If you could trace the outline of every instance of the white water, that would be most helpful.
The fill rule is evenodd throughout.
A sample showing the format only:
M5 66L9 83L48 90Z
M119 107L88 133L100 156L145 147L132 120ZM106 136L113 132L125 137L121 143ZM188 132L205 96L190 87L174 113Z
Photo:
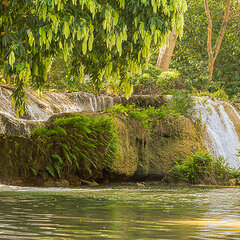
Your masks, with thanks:
M114 103L118 103L120 101L117 99L113 100L113 97L104 95L98 96L93 95L95 94L83 93L46 92L45 91L41 99L34 90L26 90L27 100L27 106L25 110L24 116L19 119L16 118L15 111L12 107L12 98L13 88L9 86L5 85L0 87L0 134L15 135L27 135L36 127L40 125L42 121L46 121L48 118L54 114L75 112L90 111L103 111L107 108L111 108Z
M237 120L240 121L240 118L236 110L231 105L224 102L218 101L214 101L209 99L205 99L203 104L203 101L198 99L196 106L196 109L200 115L202 119L202 121L205 125L207 136L204 140L208 150L216 155L226 158L230 166L230 167L238 169L240 167L239 158L237 155L238 151L240 148L240 142L239 137L236 130L232 116L229 116L226 111L226 107L230 108L237 117Z

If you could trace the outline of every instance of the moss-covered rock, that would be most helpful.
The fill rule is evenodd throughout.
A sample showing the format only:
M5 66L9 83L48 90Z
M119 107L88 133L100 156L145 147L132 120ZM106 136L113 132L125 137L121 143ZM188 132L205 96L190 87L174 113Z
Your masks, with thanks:
M203 149L199 135L195 126L192 121L184 117L180 117L175 121L156 119L151 123L150 129L143 126L141 120L122 114L118 114L113 118L107 114L93 113L78 114L63 114L54 116L45 123L45 127L37 128L33 133L30 138L22 137L0 136L0 163L2 167L0 170L0 175L3 181L20 184L35 184L44 185L44 183L54 182L58 183L60 179L68 181L70 185L79 184L82 179L97 179L97 181L104 181L107 177L113 180L150 179L156 179L160 180L167 176L175 161L185 158L198 150Z
M203 144L196 127L190 119L183 117L181 117L174 125L170 126L165 123L163 123L160 130L154 135L153 135L149 144L149 177L154 178L162 178L166 177L174 164L177 161L184 159L199 150L204 150L205 148L204 144Z
M33 143L31 139L24 137L11 136L7 136L1 135L0 138L0 162L1 166L0 171L0 177L3 182L11 182L16 180L20 178L25 178L31 176L31 171L30 167L28 163L31 160L33 151Z

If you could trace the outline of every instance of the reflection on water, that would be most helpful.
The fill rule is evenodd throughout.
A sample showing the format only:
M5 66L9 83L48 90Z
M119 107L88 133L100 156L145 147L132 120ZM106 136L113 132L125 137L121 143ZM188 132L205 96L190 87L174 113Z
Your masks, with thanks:
M121 185L108 187L73 189L47 188L25 188L0 186L0 239L122 239L191 239L240 239L240 188L173 187L149 184L147 188L137 189L130 185Z

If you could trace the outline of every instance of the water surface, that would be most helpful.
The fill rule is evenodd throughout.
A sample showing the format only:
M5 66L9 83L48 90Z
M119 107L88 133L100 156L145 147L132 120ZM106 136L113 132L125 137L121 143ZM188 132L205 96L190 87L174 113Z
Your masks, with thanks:
M145 188L138 188L134 185L129 184L109 185L104 187L71 189L51 188L25 188L0 185L0 239L96 239L174 239L182 240L191 239L240 239L240 188L180 187L163 186L151 183Z

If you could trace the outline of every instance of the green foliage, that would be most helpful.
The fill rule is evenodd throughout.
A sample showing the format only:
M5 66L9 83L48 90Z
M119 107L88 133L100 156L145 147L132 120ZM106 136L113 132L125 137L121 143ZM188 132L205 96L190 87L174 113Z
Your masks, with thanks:
M165 120L171 124L178 119L180 115L190 118L194 117L193 116L195 103L191 95L186 92L180 91L175 91L173 96L167 103L160 107L147 106L149 108L142 108L136 107L134 103L125 105L119 104L115 104L112 109L109 109L105 112L110 113L118 113L130 116L141 121L143 126L148 129L151 129L152 123L156 120L161 120L159 119Z
M177 41L172 58L171 67L179 71L187 88L190 90L193 88L203 91L209 90L211 92L224 88L226 92L230 97L236 94L240 91L240 76L239 71L240 63L239 59L240 51L240 43L238 40L240 37L239 25L240 19L239 9L234 9L234 6L231 7L230 17L220 50L219 52L214 66L213 79L209 89L207 88L208 72L208 61L207 42L208 26L203 1L198 1L188 0L188 10L185 15L185 23L184 34L181 40ZM221 26L225 8L225 4L220 4L218 0L209 0L209 4L211 9L211 15L213 23L212 33L213 43L215 42Z
M176 70L167 70L169 71L162 72L160 76L159 75L159 80L157 81L157 85L162 88L164 89L168 88L169 89L173 89L175 86L176 82L179 78L180 75L178 71Z
M156 83L160 74L161 74L161 69L159 69L154 66L150 64L149 65L147 69L143 69L142 74L136 74L133 76L131 78L134 85L140 85L144 87L145 87L150 84L151 85L156 85Z
M169 106L168 105L164 105L158 108L152 107L154 106L150 106L147 108L139 108L134 105L136 104L128 104L125 106L121 104L115 104L112 109L106 111L109 113L118 113L130 116L131 117L141 121L143 127L147 129L152 130L152 124L153 124L155 120L166 120L169 124L173 124L178 118L181 113L180 113L175 109L173 105Z
M182 161L176 163L174 167L172 168L171 175L175 178L179 180L189 181L191 183L199 183L199 181L204 181L208 182L215 181L220 182L228 179L233 177L233 170L226 164L226 160L222 157L215 157L208 152L204 153L205 152L198 152Z
M3 78L2 77L0 73L0 84L6 84L6 80Z
M239 103L240 101L240 93L238 93L234 95L231 100L233 103Z
M85 74L90 75L90 79L96 90L100 89L103 83L111 79L116 79L123 83L124 89L127 97L131 95L132 85L129 79L129 73L133 74L139 72L142 66L149 62L151 44L162 45L167 43L169 30L176 24L178 36L182 36L183 24L183 15L187 7L186 0L170 1L133 0L129 1L121 0L117 1L83 0L51 0L47 1L37 0L33 1L29 0L22 1L12 0L12 1L0 3L0 67L2 75L7 79L11 77L17 87L21 86L17 96L21 96L22 88L30 83L41 90L48 78L48 73L51 68L53 57L59 55L64 59L68 75L82 78ZM15 102L16 108L22 104L21 100Z
M154 77L153 79L151 75L147 73L143 73L138 79L136 79L137 84L142 86L145 87L149 84L152 85L155 83L156 83L156 79Z
M190 93L183 91L174 91L173 94L173 96L170 102L170 108L182 115L186 117L190 118L194 117L195 109L194 110L195 104L195 102Z
M226 92L222 89L220 89L216 91L211 93L212 92L206 91L201 92L197 95L202 96L208 96L214 99L223 100L221 101L229 102L229 97Z
M63 118L56 119L53 124L48 127L36 128L32 134L36 148L40 150L43 154L36 156L35 161L41 162L50 175L54 176L57 174L60 178L62 172L70 171L70 169L75 169L81 172L86 171L86 165L89 165L88 169L92 168L96 170L103 168L107 169L111 167L112 163L118 155L118 142L119 140L113 123L111 118L102 118L104 117L97 118L89 117L79 114L79 115ZM45 159L41 159L43 155Z
M135 75L131 77L134 87L134 93L137 94L168 94L172 94L173 90L181 90L185 88L185 84L180 78L180 73L176 70L169 70L164 72L163 73L161 69L157 68L151 64L150 63L148 69L144 69L142 73L143 74L135 74Z

